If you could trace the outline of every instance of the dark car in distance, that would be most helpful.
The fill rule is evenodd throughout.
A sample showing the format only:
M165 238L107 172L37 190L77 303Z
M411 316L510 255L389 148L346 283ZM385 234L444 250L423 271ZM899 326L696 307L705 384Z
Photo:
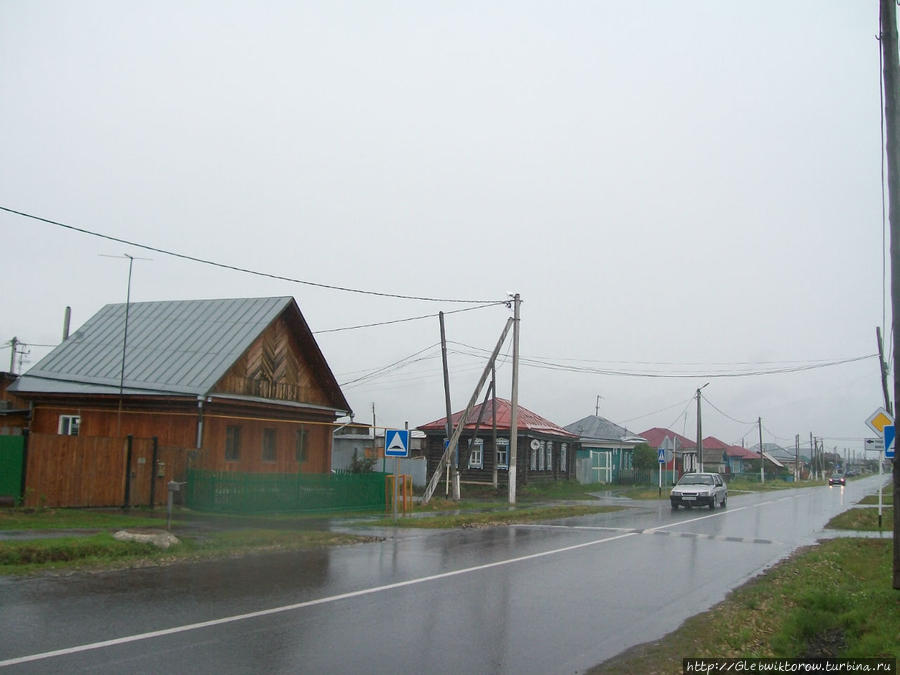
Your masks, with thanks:
M835 472L829 477L828 482L829 486L837 485L844 486L846 485L846 480L845 475L841 473Z

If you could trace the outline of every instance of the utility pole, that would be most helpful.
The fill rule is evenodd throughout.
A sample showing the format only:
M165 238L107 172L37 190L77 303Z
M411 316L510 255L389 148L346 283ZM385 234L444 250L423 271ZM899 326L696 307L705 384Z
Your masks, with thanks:
M509 461L508 477L509 483L509 504L513 506L516 502L517 445L518 427L518 388L520 317L521 298L517 292L513 297L514 312L513 321L513 352L511 398Z
M446 339L444 316L444 312L439 312L440 333L441 341L444 385L446 418L446 438L449 440L452 434L452 412L450 396L449 379ZM447 474L448 480L452 480L454 487L454 495L457 500L461 497L457 493L458 487L456 476L456 467L450 456L448 456L448 470Z
M11 351L9 371L10 374L15 374L15 360L17 351L17 347L18 343L17 337L14 336L11 340L10 344L11 346Z
M814 479L815 475L814 474L814 465L813 461L814 455L814 438L812 432L810 432L810 473L809 475L810 479Z
M598 394L596 398L595 415L595 416L599 417L599 407L602 396Z
M881 43L883 67L883 82L889 203L891 274L891 293L893 340L893 355L900 353L900 72L900 57L898 53L898 38L896 0L880 0ZM893 589L900 589L900 508L895 507L893 511L894 534L893 539ZM900 465L895 458L893 462L893 492L895 505L900 503ZM894 401L900 392L900 374L895 366L894 371Z
M800 479L800 435L796 433L795 438L795 464L794 479L797 483Z
M892 417L893 411L888 388L888 368L884 359L883 342L880 327L876 327L876 334L879 358L879 363L885 408Z
M697 448L698 454L699 472L703 473L703 457L702 434L701 409L701 390L707 386L708 386L709 382L696 390L697 408Z
M765 484L764 464L765 458L764 454L762 434L761 417L758 417L758 424L759 442L760 452L761 466L760 470L761 480L761 484Z

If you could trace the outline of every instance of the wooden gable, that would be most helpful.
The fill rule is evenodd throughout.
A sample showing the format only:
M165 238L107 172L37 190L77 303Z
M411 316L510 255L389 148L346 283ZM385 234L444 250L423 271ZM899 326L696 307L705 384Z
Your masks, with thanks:
M212 393L234 394L273 400L326 406L330 404L329 396L316 374L315 368L305 356L291 325L283 313L268 327L238 359L213 389Z

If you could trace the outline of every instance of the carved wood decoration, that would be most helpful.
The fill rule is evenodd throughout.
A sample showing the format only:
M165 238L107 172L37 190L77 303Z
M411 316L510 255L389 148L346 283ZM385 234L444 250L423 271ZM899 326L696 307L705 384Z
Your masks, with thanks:
M328 398L316 378L314 371L303 357L297 342L283 318L278 318L239 359L215 388L216 392L238 394L268 399L327 405Z

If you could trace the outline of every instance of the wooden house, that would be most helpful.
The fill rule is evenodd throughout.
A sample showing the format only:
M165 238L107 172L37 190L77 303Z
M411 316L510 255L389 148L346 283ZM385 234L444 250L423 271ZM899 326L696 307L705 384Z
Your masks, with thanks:
M459 466L461 482L492 484L494 471L496 467L498 484L508 484L509 452L511 421L511 403L506 399L495 398L487 402L480 426L475 430L483 403L473 407L460 439L459 450ZM517 425L517 485L534 480L562 480L574 478L574 463L577 435L519 405ZM428 476L433 475L444 451L446 436L446 417L417 427L424 434ZM459 411L451 416L452 429L457 427L464 411ZM493 430L496 426L496 445L493 444Z
M30 435L45 446L59 445L66 437L120 439L154 439L159 445L190 450L191 467L203 469L255 473L328 473L331 461L332 425L337 418L350 414L350 408L293 297L273 298L145 302L107 305L9 388L10 392L31 404ZM152 475L170 479L170 474L153 468Z
M583 483L613 483L618 481L623 474L633 468L633 449L647 440L610 421L597 415L590 415L565 426L566 430L579 436L579 447L577 451L577 479Z

